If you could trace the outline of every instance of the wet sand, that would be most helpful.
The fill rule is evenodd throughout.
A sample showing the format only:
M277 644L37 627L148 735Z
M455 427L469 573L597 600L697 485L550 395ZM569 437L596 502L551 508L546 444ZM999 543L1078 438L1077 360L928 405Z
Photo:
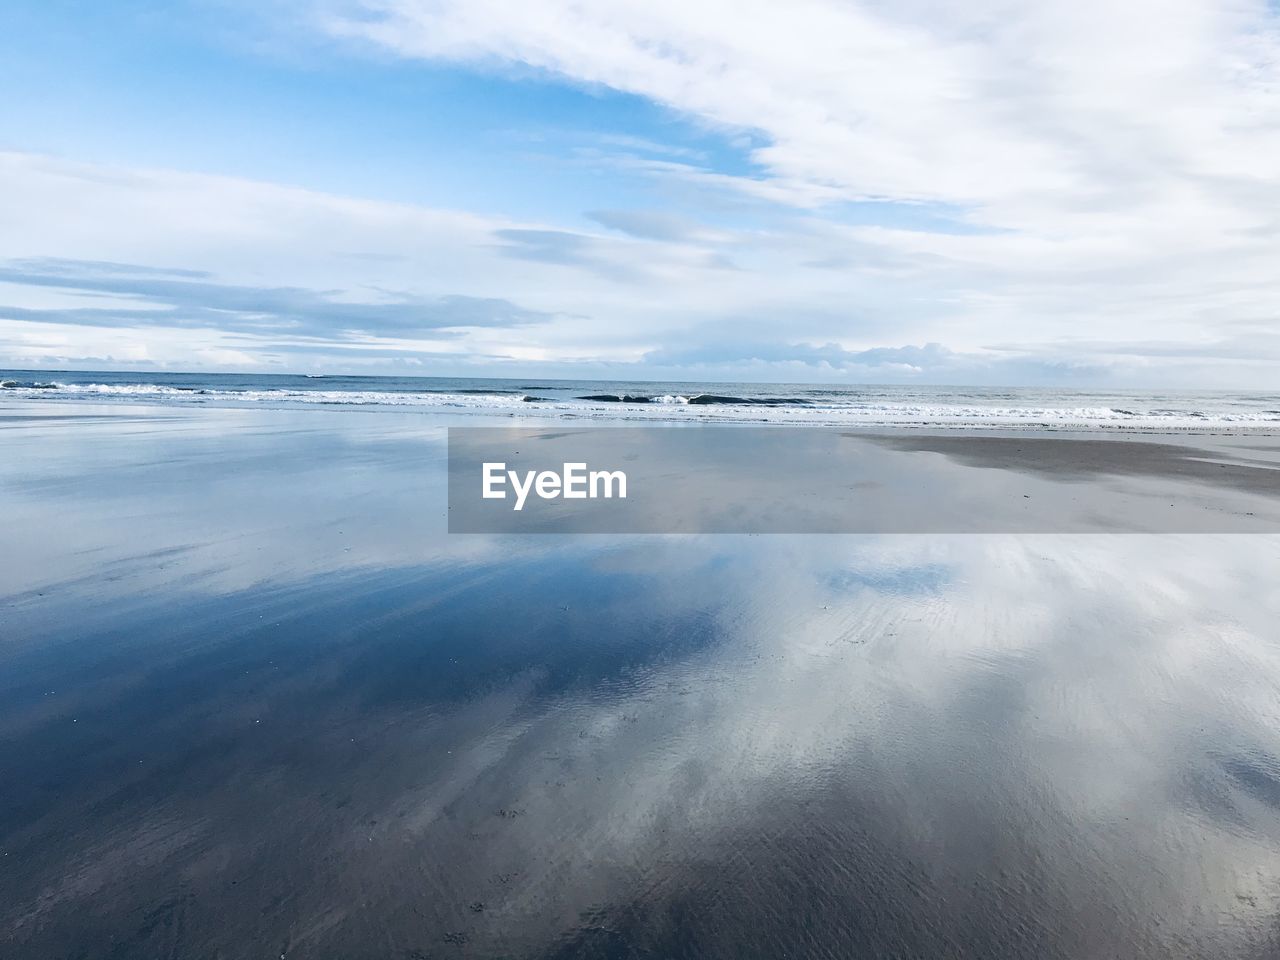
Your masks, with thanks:
M1280 439L1268 436L1191 436L1139 438L1101 437L1067 433L1055 435L1018 434L901 432L857 435L896 450L941 454L964 464L982 468L1020 471L1056 479L1095 479L1105 477L1151 477L1280 497Z
M857 433L831 428L729 427L584 427L570 425L461 428L449 430L449 530L456 533L887 533L1280 533L1280 442L1259 436L1118 439L1080 435L900 432ZM584 470L626 468L628 497L575 499L526 497L517 511L510 497L483 497L485 464L496 463L516 477L558 472L570 463L584 464Z
M37 404L0 419L0 510L6 518L0 591L0 955L7 957L956 957L1271 957L1280 947L1280 537L1272 535L450 536L445 533L443 427L435 418L335 411L84 409L73 417ZM907 467L923 459L1076 489L1124 477L1201 497L1205 489L1267 500L1272 440L1176 439L1134 452L1110 440L899 435L859 440Z

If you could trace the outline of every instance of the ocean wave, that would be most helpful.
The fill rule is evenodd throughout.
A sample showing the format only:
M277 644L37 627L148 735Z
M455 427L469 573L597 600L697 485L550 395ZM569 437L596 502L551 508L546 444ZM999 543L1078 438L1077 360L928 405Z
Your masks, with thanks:
M16 390L48 390L69 398L110 398L169 401L207 402L217 400L263 403L272 402L330 405L420 406L457 405L477 407L495 405L514 405L523 399L517 392L476 390L403 392L346 390L310 390L209 388L139 383L27 383L3 380L4 387Z
M574 397L574 399L586 401L609 403L647 403L654 402L654 398L645 395L627 394L616 395L612 394L592 394Z
M810 399L802 397L745 397L711 394L698 394L688 397L677 395L664 395L652 396L640 394L587 394L573 397L577 400L604 403L648 404L653 403L690 405L697 406L808 406L813 403Z
M811 403L808 399L793 397L761 397L749 398L708 394L700 394L688 399L687 404L694 405L789 406L807 406Z
M774 394L676 392L569 393L567 385L534 387L524 390L466 385L411 388L401 383L396 390L359 389L372 382L366 378L307 378L314 386L291 388L251 384L242 387L209 379L204 386L154 383L49 381L11 378L0 381L7 398L126 401L168 404L193 404L418 408L460 413L588 419L763 423L790 423L818 426L882 426L1050 429L1186 430L1225 429L1280 430L1280 412L1274 408L1274 398L1227 398L1213 405L1164 395L1125 396L1121 404L1105 403L1120 398L1095 395L1102 403L1087 405L1069 402L1071 393L1054 396L1048 391L999 392L916 390L886 388L803 390ZM1008 403L1025 397L1036 402Z

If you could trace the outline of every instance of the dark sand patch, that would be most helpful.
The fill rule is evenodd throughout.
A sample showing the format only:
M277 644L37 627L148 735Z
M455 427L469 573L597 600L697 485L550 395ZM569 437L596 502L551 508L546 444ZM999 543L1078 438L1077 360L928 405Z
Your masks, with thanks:
M971 467L1019 471L1060 480L1086 480L1103 475L1171 479L1280 498L1280 461L1239 456L1242 450L1263 451L1280 457L1280 444L1237 443L1219 440L1217 449L1195 445L1143 440L1020 436L900 434L846 434L899 451L938 453Z

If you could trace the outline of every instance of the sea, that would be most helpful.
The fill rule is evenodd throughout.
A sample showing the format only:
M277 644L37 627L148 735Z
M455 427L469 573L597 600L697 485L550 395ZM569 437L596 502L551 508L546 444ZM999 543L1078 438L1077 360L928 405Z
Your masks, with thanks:
M783 423L836 426L1086 429L1146 432L1271 432L1280 430L1280 392L1204 391L1162 391L902 385L840 385L637 381L200 373L0 371L0 400L129 401L150 404L275 407L341 406L371 408L388 407L528 418Z

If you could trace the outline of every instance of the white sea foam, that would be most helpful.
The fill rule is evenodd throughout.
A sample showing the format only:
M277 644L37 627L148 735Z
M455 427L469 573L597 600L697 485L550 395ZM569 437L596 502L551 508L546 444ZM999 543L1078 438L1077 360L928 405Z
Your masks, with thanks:
M421 408L456 413L605 420L681 421L823 425L981 427L1034 429L1199 430L1243 430L1280 432L1280 399L1261 397L1181 397L1084 395L1095 403L1081 406L1079 393L1032 391L965 391L936 388L875 388L838 390L797 388L796 395L779 396L764 389L756 395L687 394L671 392L600 394L610 399L592 399L571 395L568 386L530 387L526 391L473 389L466 383L455 392L418 390L334 389L296 389L253 387L250 380L243 389L132 382L81 382L7 378L0 382L0 398L123 401L186 405L242 406L247 405ZM563 394L557 397L544 397L539 391ZM1007 400L1035 400L1013 405Z

